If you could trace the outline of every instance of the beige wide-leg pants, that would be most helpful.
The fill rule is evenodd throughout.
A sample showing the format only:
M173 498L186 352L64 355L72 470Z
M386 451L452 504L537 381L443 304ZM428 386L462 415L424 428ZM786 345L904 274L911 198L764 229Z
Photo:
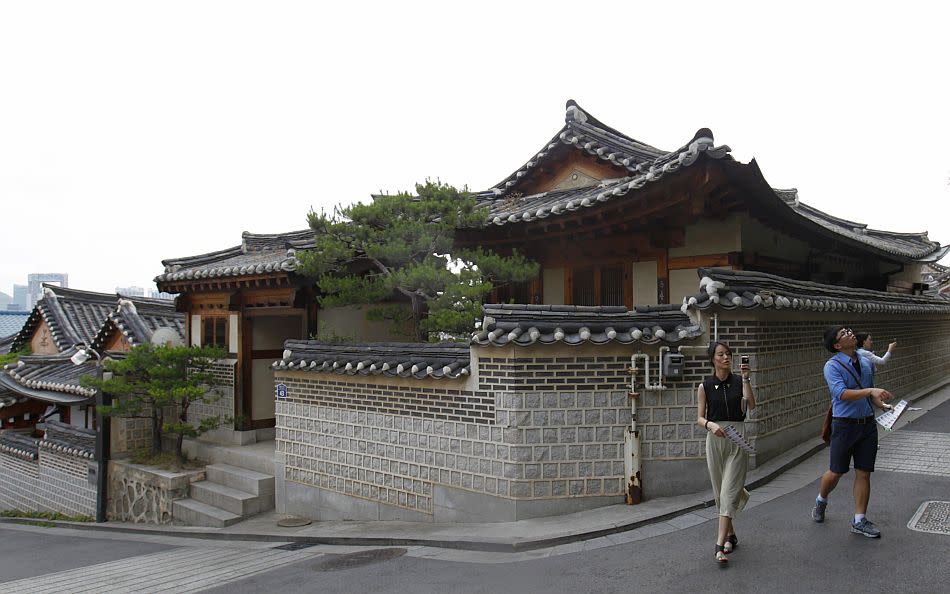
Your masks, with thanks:
M749 496L748 492L744 487L748 464L748 454L727 438L717 436L710 431L706 438L706 451L707 463L716 504L721 516L733 517L744 508ZM742 435L746 435L744 423L731 421L718 424L724 428L731 425Z

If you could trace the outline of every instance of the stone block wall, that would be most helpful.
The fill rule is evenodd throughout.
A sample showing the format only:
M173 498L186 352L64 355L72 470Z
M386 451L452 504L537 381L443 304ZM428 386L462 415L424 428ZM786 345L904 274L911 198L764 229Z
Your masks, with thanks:
M53 450L40 442L36 459L3 451L0 456L0 509L28 511L43 511L58 512L70 515L95 516L96 487L88 482L88 465L94 462L87 458Z

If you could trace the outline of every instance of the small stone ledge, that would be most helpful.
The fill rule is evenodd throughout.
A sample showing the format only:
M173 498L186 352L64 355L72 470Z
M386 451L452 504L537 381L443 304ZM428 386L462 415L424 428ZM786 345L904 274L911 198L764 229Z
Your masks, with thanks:
M188 497L190 483L205 480L205 469L177 472L167 471L153 467L112 460L109 464L109 490L108 513L109 519L127 522L153 524L172 524L172 501Z

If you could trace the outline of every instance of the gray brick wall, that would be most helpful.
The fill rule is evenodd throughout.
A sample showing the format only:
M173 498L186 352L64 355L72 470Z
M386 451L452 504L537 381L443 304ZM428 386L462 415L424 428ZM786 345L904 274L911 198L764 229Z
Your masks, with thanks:
M94 516L95 510L96 488L87 482L88 459L53 451L40 444L38 460L29 460L6 453L0 453L0 509L28 511L50 511L73 515Z
M188 421L197 425L203 418L218 417L223 421L227 417L234 417L235 378L237 361L233 359L225 359L217 362L212 369L212 373L220 384L215 388L219 397L212 402L200 402L191 404L188 411Z

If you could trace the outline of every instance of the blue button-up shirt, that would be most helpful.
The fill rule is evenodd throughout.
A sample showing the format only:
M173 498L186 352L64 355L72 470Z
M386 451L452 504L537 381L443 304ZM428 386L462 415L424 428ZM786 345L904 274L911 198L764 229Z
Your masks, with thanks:
M855 381L855 375L858 375L852 364L852 360L845 354L839 352L829 359L824 366L824 376L831 392L833 416L838 417L864 418L873 415L873 409L869 398L847 401L840 399L843 392L848 389L861 389L873 386L873 370L871 364L866 358L857 356L861 367L860 384ZM838 361L850 370L845 369Z

